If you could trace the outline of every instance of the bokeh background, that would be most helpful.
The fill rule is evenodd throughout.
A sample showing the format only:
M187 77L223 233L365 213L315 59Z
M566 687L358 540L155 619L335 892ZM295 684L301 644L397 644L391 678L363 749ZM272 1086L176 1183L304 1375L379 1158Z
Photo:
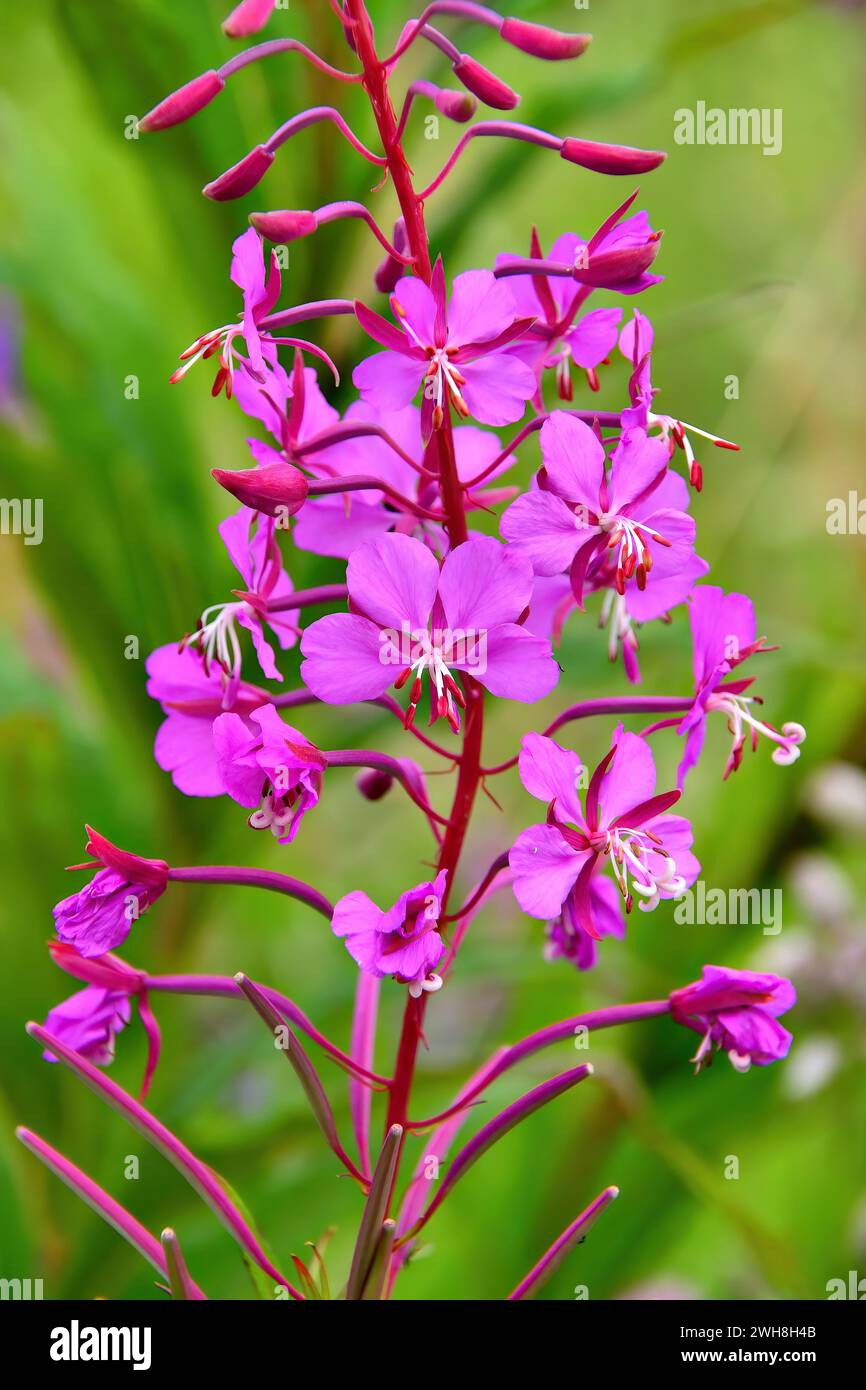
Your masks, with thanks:
M824 1297L827 1280L866 1270L866 924L862 910L866 832L863 536L827 534L826 503L862 486L864 155L861 134L863 15L858 6L779 0L541 3L514 3L522 17L594 32L591 50L573 66L538 64L476 29L462 42L522 92L521 119L561 132L670 149L669 162L643 182L640 204L666 233L658 266L668 278L641 303L654 319L661 406L742 443L742 453L705 453L706 488L693 505L714 581L753 594L760 628L782 650L759 664L768 717L803 721L810 737L795 768L774 768L765 747L723 786L727 733L719 721L686 797L708 886L782 889L784 930L770 938L757 926L676 926L669 905L633 921L626 943L607 943L591 976L541 960L541 931L503 894L475 921L454 979L434 1004L416 1092L418 1111L433 1114L495 1045L587 1007L666 994L710 961L791 972L800 992L790 1062L739 1076L722 1061L695 1080L690 1071L691 1036L664 1019L592 1039L596 1078L513 1132L456 1190L427 1232L431 1248L401 1278L399 1297L501 1298L574 1215L608 1182L623 1195L544 1293L565 1300L582 1283L593 1297ZM23 1121L66 1152L153 1228L176 1227L193 1273L215 1297L254 1296L236 1247L177 1174L64 1070L44 1064L22 1029L71 990L46 956L53 903L70 889L62 867L81 859L85 818L121 844L178 863L236 861L286 867L337 895L359 885L384 903L416 878L429 846L398 794L372 807L356 795L352 773L331 775L324 804L291 849L250 834L236 805L184 800L150 756L159 714L144 693L143 656L181 633L233 583L214 526L227 509L208 469L245 465L244 420L232 406L210 400L208 371L168 387L176 352L238 308L228 277L230 245L254 207L305 207L366 194L370 172L323 127L281 151L263 188L238 204L209 204L198 189L296 110L333 98L328 83L288 56L243 72L198 120L158 137L126 138L156 99L231 53L219 28L228 0L47 0L5 15L6 62L1 75L2 495L44 498L44 543L0 536L0 773L3 782L0 989L0 1275L43 1278L46 1297L158 1298L146 1264L14 1142L13 1125ZM151 1096L155 1112L238 1189L282 1262L334 1225L329 1262L336 1285L345 1274L361 1197L335 1170L291 1077L242 1003L158 998L165 1050ZM135 928L126 956L151 970L243 971L288 992L337 1041L347 1041L355 971L324 925L296 904L250 891L176 888ZM478 142L428 213L432 235L451 273L526 247L533 219L546 245L563 229L588 234L631 188L519 146ZM371 291L377 249L362 228L344 226L292 247L283 302ZM783 109L783 148L674 146L674 111L706 105ZM540 728L558 703L626 688L590 616L567 627L560 689L531 725ZM465 889L532 811L513 773L495 787L502 813L483 798L461 877ZM689 633L683 616L646 632L642 652L646 691L680 693L690 682ZM399 727L368 711L304 714L304 731L327 747L363 741L403 751ZM268 31L296 34L339 62L340 34L322 0L293 0ZM575 1058L566 1042L496 1084L488 1114ZM516 705L491 716L488 759L509 756L527 719ZM135 1091L145 1052L137 1024L121 1037L113 1075ZM410 144L419 178L439 167L455 135L426 142L419 117ZM403 991L385 988L376 1064L390 1064ZM337 565L291 553L296 585L339 579ZM332 323L321 340L347 366L359 346L350 323ZM573 728L573 743L591 764L610 732L600 721ZM406 0L376 0L379 34L396 35L410 13ZM405 72L445 80L438 56L419 47ZM621 362L603 375L601 404L622 400L626 371ZM349 1129L342 1073L323 1067L342 1125ZM656 758L669 775L679 747L658 737ZM369 118L354 93L344 108L363 135ZM140 1179L124 1181L125 1156L140 1156ZM384 224L393 216L387 192L374 198ZM139 638L141 659L125 659L128 636ZM739 1158L739 1180L724 1179L729 1155ZM739 399L724 398L728 376L739 378Z

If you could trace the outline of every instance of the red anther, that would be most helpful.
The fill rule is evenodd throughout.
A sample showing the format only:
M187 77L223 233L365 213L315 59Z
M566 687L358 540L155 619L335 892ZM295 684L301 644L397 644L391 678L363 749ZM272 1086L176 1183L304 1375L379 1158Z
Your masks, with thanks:
M696 458L692 462L690 470L690 481L696 492L701 493L703 484L703 472L702 467Z
M410 701L412 705L417 705L418 701L420 700L423 688L421 677L417 675L413 683L410 695Z
M212 387L212 396L217 397L220 393L224 384L229 381L229 372L225 366L221 366L218 371ZM228 387L227 389L227 398L228 396Z
M653 539L655 544L663 546L665 548L670 548L673 542L657 534Z
M651 551L645 547L642 552L642 564L647 574L652 570L653 560Z
M571 402L574 397L573 384L571 374L568 367L567 360L564 360L557 371L556 376L557 393L560 400Z
M713 442L715 446L726 450L735 451L740 451L741 447L739 444L722 439L715 439Z
M442 406L438 404L434 407L432 418L433 429L437 430L441 428L444 421L444 412Z
M454 699L459 706L464 709L466 708L466 699L464 694L451 675L446 673L444 676L444 683Z
M255 187L273 162L274 154L261 145L257 145L244 158L204 187L203 192L210 199L219 201L230 200L240 197L249 192Z
M671 429L671 434L679 448L684 448L684 441L685 435L683 427L681 423L675 422Z
M179 367L169 376L169 384L177 384L182 379L185 374L184 367Z
M633 897L630 893L626 896L625 903L625 909L627 914L630 914L633 908Z
M586 377L589 388L594 392L596 392L600 389L599 384L599 379L597 371L593 368L588 368L586 371Z
M607 543L607 548L610 550L614 548L620 543L622 536L622 531L619 529L612 534Z
M415 720L416 710L416 704L410 704L405 713L403 721L404 728L407 730L413 726Z
M453 65L453 71L458 80L484 104L495 109L510 110L517 106L520 100L519 95L498 77L468 55L462 54Z
M405 685L411 674L411 667L405 667L400 673L394 682L395 689L400 690Z
M458 713L453 707L449 707L447 714L447 721L452 731L455 735L459 734L460 728L460 721Z
M637 556L635 550L628 554L622 567L625 578L629 580L634 572L637 561Z
M193 79L161 101L138 122L138 129L146 133L169 128L190 118L204 108L223 89L225 82L218 72L211 70Z
M637 586L640 591L644 591L646 587L647 575L645 566L641 563L637 568L636 577Z
M615 585L617 593L621 596L624 596L625 592L625 577L622 568L617 568L615 576Z
M536 57L551 61L571 59L581 55L591 42L591 34L565 33L548 27L507 16L499 30L501 39L522 51Z
M449 706L447 698L444 694L440 694L437 699L436 704L436 711L437 717L445 718L447 715L449 710Z

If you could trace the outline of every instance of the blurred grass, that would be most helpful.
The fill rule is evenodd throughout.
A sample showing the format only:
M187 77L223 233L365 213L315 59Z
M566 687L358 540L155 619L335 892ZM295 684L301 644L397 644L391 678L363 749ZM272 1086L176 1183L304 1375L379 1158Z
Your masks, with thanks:
M383 901L427 859L430 847L395 796L371 808L333 778L321 811L288 852L245 835L236 807L182 799L150 757L158 715L144 695L143 657L226 591L227 570L213 526L224 510L207 470L244 463L242 417L210 397L205 373L167 387L177 350L236 311L228 250L253 206L301 207L366 195L369 172L322 127L282 150L263 187L238 204L207 204L197 189L303 105L332 99L327 82L287 56L242 73L197 121L157 138L125 139L129 118L230 51L218 28L227 3L46 2L5 17L11 61L0 78L1 278L23 318L20 397L2 424L2 494L45 498L45 542L38 548L0 537L0 774L3 782L0 1013L0 1274L44 1277L47 1296L154 1297L147 1267L13 1142L17 1121L40 1130L155 1228L176 1227L192 1270L216 1296L252 1293L234 1246L174 1173L60 1069L43 1065L21 1027L68 991L45 957L53 903L69 889L60 866L79 859L85 818L125 845L181 863L235 858L290 867L337 895L359 885ZM577 65L548 68L474 30L465 45L522 91L521 119L567 133L670 149L670 160L644 183L641 201L666 234L659 264L667 278L645 301L658 330L654 378L664 384L662 406L743 443L743 453L705 457L707 485L694 507L715 582L753 594L762 631L783 647L761 670L769 717L804 721L810 740L793 770L773 769L765 750L722 788L725 731L716 729L687 796L707 884L784 886L786 929L779 943L752 928L676 927L668 909L633 922L627 944L608 943L591 978L540 961L540 932L503 897L477 920L453 982L432 1011L418 1107L432 1114L492 1046L587 1006L666 993L710 960L771 964L800 909L786 873L792 853L829 835L809 811L810 771L829 760L864 760L863 539L826 535L825 502L859 485L862 429L864 159L860 132L862 13L839 4L611 3L575 13L595 42ZM604 1184L619 1183L623 1196L550 1286L549 1297L618 1296L636 1285L671 1280L705 1297L815 1296L864 1257L864 1020L842 997L792 1016L799 1048L813 1033L837 1037L845 1060L822 1089L794 1098L778 1066L740 1078L720 1065L695 1082L686 1063L691 1040L662 1021L592 1041L598 1079L517 1130L457 1190L430 1227L435 1250L403 1276L403 1297L500 1297ZM334 1223L333 1269L345 1270L359 1195L334 1175L303 1103L237 1003L159 999L165 1054L153 1091L153 1108L241 1191L282 1262ZM247 973L285 989L337 1040L347 1039L354 981L340 944L297 906L248 893L177 889L138 928L128 955L148 968ZM452 272L525 247L534 220L546 245L561 230L591 231L629 189L517 147L478 142L429 211L432 236ZM283 300L371 292L376 250L363 228L344 226L292 247ZM696 104L783 108L784 152L672 145L674 111ZM591 623L570 625L557 702L622 688ZM464 870L467 886L527 814L526 799L511 777L495 788L506 815L483 802ZM642 655L647 690L678 690L689 681L688 629L680 614L671 629L646 632ZM299 0L273 24L344 62L327 6ZM491 718L488 761L511 753L526 712L510 705ZM566 1045L493 1089L499 1103L571 1059ZM135 1090L144 1058L140 1028L123 1036L114 1074ZM454 136L425 142L420 126L410 154L419 179L435 172ZM350 716L357 738L402 751L399 732L364 711ZM296 585L338 578L336 565L293 552ZM401 1000L386 989L378 1061L387 1068ZM357 347L348 323L333 324L322 341L346 362ZM525 3L519 14L569 28L572 8ZM575 744L589 761L604 747L608 729L576 726ZM831 843L863 890L862 843ZM379 0L378 29L397 34L407 6ZM344 107L359 132L370 129L361 97L353 92ZM303 728L327 746L330 716L311 712ZM625 389L621 364L602 381L613 400ZM442 67L418 49L413 69L435 77ZM384 226L394 217L387 190L373 197ZM123 1182L126 1155L141 1157L138 1183ZM340 1073L325 1076L347 1125ZM728 1154L740 1157L740 1181L723 1180ZM725 400L725 378L739 377L739 399ZM659 761L669 772L677 750L659 744Z

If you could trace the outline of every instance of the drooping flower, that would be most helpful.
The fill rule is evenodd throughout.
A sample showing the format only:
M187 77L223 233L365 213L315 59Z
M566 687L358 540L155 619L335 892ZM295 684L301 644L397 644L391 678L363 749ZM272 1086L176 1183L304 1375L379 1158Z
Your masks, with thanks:
M119 849L88 826L87 852L102 866L85 887L59 902L53 910L58 936L62 942L73 945L83 957L100 956L113 949L127 937L132 925L165 891L169 866L163 861L145 859ZM88 863L77 868L90 868L96 865Z
M725 779L740 766L747 736L756 751L759 737L767 737L775 746L771 757L779 766L789 766L799 758L799 745L806 739L806 731L800 723L786 722L780 731L766 721L755 716L754 708L761 698L745 694L755 677L728 681L724 679L754 653L767 650L764 637L756 638L756 622L752 601L744 594L728 593L715 586L703 585L696 588L688 605L692 632L695 702L679 726L678 733L686 738L685 751L678 770L678 785L682 786L686 776L699 759L705 736L707 715L715 710L725 715L732 735L732 745L724 773Z
M433 882L425 882L402 894L390 909L383 911L362 891L352 892L340 899L335 907L331 925L336 936L344 938L347 949L362 971L378 978L392 977L408 986L413 997L438 990L443 980L433 971L447 948L437 927L448 873L443 869Z
M669 505L673 492L665 486L669 453L664 443L636 429L625 434L615 450L609 472L605 466L605 449L591 428L573 416L558 410L541 426L540 437L544 467L537 488L519 497L503 514L500 530L510 545L530 560L536 575L555 576L570 567L571 585L579 607L583 606L584 586L607 587L609 571L617 594L624 596L627 590L651 591L656 583L664 591L660 612L671 605L667 586L685 585L677 602L684 598L697 574L707 572L705 564L694 556L695 523L686 513ZM664 551L672 552L656 571L656 562Z
M364 542L392 530L429 539L437 550L448 550L447 536L440 525L402 508L380 489L371 488L313 498L299 515L293 530L294 544L313 553L346 559ZM439 500L436 480L424 478L382 438L361 433L320 453L311 465L320 478L370 475L381 480L402 495L428 508ZM378 426L419 466L425 460L420 435L420 411L412 405L393 412L380 412L363 400L350 405L342 422L347 426ZM490 467L503 450L497 434L467 424L453 430L455 458L459 480L468 483ZM481 489L465 493L466 510L493 505L509 494L503 490ZM492 480L514 464L514 455L506 455L488 475Z
M147 658L145 665L148 676L147 693L161 705L166 717L157 732L154 747L154 756L159 766L170 773L175 786L186 795L206 797L222 795L225 790L218 768L213 736L214 721L224 712L228 678L220 664L207 665L198 651L172 643L155 649ZM241 681L235 690L232 711L245 722L250 735L255 731L248 721L250 713L268 700L267 691Z
M548 824L532 826L520 834L509 855L515 895L523 910L532 916L553 921L568 912L564 925L597 941L605 930L610 933L609 903L592 897L593 878L607 859L627 913L631 911L635 893L644 911L655 909L661 898L676 897L697 878L700 867L690 848L693 838L688 820L667 813L680 797L678 790L654 795L656 776L652 754L646 740L617 727L610 750L589 779L584 811L577 789L583 773L578 755L544 736L532 733L523 738L519 764L521 779L530 794L548 803ZM601 904L602 916L597 920L593 909Z
M283 721L273 704L264 704L244 718L233 712L219 715L212 729L218 770L225 790L238 804L255 809L248 822L255 829L267 829L284 844L294 839L304 815L318 803L326 761L324 755L299 732Z
M245 584L244 590L233 590L237 601L212 605L202 613L197 629L184 639L185 648L197 648L203 656L207 672L214 662L225 673L224 709L232 708L239 689L242 659L236 625L249 630L261 670L268 679L281 680L273 650L264 633L265 624L271 629L284 651L297 642L298 629L293 619L269 610L269 603L287 597L293 592L291 580L283 568L274 519L242 506L239 511L222 522L218 529L230 557Z
M399 328L358 302L356 312L363 329L387 350L364 360L354 369L353 380L364 399L383 411L398 410L410 403L423 383L422 431L425 442L443 422L449 401L459 414L496 427L519 421L536 388L534 374L528 366L504 350L527 329L529 320L519 317L511 292L487 270L466 271L455 278L451 300L446 302L444 273L440 259L435 266L431 287L415 277L401 278L389 300Z
M350 557L347 576L351 613L324 616L304 630L302 678L317 697L327 703L342 704L379 697L390 687L411 683L407 723L411 723L422 692L422 675L429 674L431 693L431 719L445 716L456 732L465 698L451 671L466 673L497 696L532 703L550 692L560 674L547 641L531 635L517 622L529 604L533 576L529 563L490 537L476 536L451 551L440 568L428 548L413 538L392 533L362 546Z
M741 446L670 415L657 413L650 408L657 392L651 382L650 353L654 339L654 331L648 318L636 310L633 318L625 325L620 336L619 346L622 353L632 364L634 369L629 382L630 407L622 412L622 425L624 430L637 428L662 439L667 445L672 456L677 448L683 452L689 481L698 493L703 489L703 470L696 457L690 435L695 435L724 450L738 452Z
M116 1035L131 1021L130 994L88 985L49 1011L44 1026L53 1035L99 1066L108 1066L114 1059ZM54 1062L58 1059L46 1050L43 1054L46 1061Z
M778 1022L778 1017L796 1004L796 991L788 979L771 974L705 964L700 980L672 992L670 996L671 1012L676 1021L703 1035L693 1061L698 1071L711 1063L714 1050L724 1049L736 1071L747 1071L752 1064L765 1065L787 1056L793 1036Z

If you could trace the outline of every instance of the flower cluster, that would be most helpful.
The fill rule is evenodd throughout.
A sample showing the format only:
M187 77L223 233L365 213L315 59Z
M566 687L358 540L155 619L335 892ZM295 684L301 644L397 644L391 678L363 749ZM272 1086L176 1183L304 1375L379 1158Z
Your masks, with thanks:
M603 1027L663 1014L699 1033L698 1068L723 1049L738 1071L785 1056L791 1039L777 1018L795 1002L793 986L775 976L716 966L665 1000L617 1006L546 1028L494 1055L436 1120L413 1120L410 1102L426 1007L451 972L467 929L492 897L510 892L526 917L545 923L548 956L589 970L606 938L622 939L635 902L645 913L682 894L700 874L689 820L674 811L714 714L723 716L733 739L724 775L739 768L746 743L769 742L775 764L793 764L805 734L800 724L770 725L739 665L768 651L748 597L706 583L692 494L704 484L694 437L734 450L729 442L653 409L653 323L640 305L656 285L660 237L631 194L597 229L564 227L545 256L537 230L527 229L528 257L492 248L488 264L450 275L432 254L424 214L471 143L479 138L520 140L605 177L650 172L663 154L560 135L499 119L471 122L479 104L509 111L518 94L435 27L437 16L484 25L525 55L552 62L578 58L589 38L506 17L476 3L433 0L383 56L363 0L333 4L347 42L347 69L337 68L290 37L249 48L165 98L140 123L141 132L170 128L203 110L241 68L281 53L301 57L336 87L361 86L370 98L371 132L363 141L332 106L299 112L205 187L207 197L230 202L264 181L278 150L312 124L325 120L393 189L399 209L391 238L359 202L255 213L233 243L230 276L239 293L237 320L198 335L171 379L180 382L197 362L216 363L214 389L250 420L249 464L213 476L240 505L218 528L228 562L226 588L148 658L148 693L163 709L154 756L186 797L229 797L284 846L286 872L233 865L179 866L130 854L90 830L91 881L56 906L55 962L85 986L32 1029L51 1060L62 1060L152 1137L208 1198L248 1256L294 1298L319 1295L300 1260L298 1289L272 1265L243 1214L183 1144L103 1074L135 1002L149 1041L147 1083L157 1062L159 1034L149 1001L160 991L245 997L284 1044L326 1141L366 1198L345 1296L386 1297L421 1231L466 1168L509 1127L591 1074L585 1065L549 1078L487 1123L457 1155L432 1201L415 1175L391 1217L408 1138L432 1125L426 1151L442 1157L474 1099L509 1066L569 1035L580 1021ZM171 884L246 884L292 896L325 919L358 970L355 1018L349 1052L325 1037L290 998L244 977L148 976L112 954ZM307 816L328 816L326 785L345 768L360 769L359 790L373 802L397 783L433 836L434 874L414 884L405 870L385 911L359 887L336 902L292 873ZM592 604L609 633L610 658L622 653L627 681L639 684L638 629L685 612L694 644L694 682L677 695L584 699L543 720L533 709L574 674L553 655L564 629ZM362 219L386 255L364 297L288 304L276 254L264 246L313 235L338 218ZM527 796L545 804L536 824L527 798L522 827L502 831L502 852L457 907L477 793L516 767ZM416 189L402 138L419 99L465 129L436 178ZM319 344L292 331L335 315L351 317L361 338L349 400L331 390L338 371ZM340 707L369 703L400 720L403 754L340 746ZM484 713L491 697L529 707L519 753L493 769L483 762ZM299 1034L348 1071L356 1157L342 1147L331 1106ZM383 982L405 994L405 1018L389 1075L372 1071L378 993ZM392 103L403 54L422 41L450 64L457 89L412 81L399 116ZM664 729L684 741L677 786L658 789L652 741ZM273 0L242 0L223 26L231 38L255 33L272 19ZM574 721L602 720L605 755L589 773L568 736ZM294 554L305 550L331 559L334 581L312 590L293 587ZM452 803L438 810L411 748L457 773ZM294 723L314 701L328 708L333 747L319 748ZM26 1130L25 1143L83 1193L80 1172ZM165 1267L174 1296L200 1297L173 1248ZM388 1094L384 1144L370 1152L372 1092ZM561 1238L575 1241L617 1190L607 1188ZM123 1228L122 1207L90 1183L87 1200ZM550 1251L512 1296L534 1293L553 1265ZM300 653L300 682L287 689L278 661L294 664ZM657 721L637 732L624 722L650 712ZM624 301L586 308L599 290ZM420 711L440 740L418 728Z

